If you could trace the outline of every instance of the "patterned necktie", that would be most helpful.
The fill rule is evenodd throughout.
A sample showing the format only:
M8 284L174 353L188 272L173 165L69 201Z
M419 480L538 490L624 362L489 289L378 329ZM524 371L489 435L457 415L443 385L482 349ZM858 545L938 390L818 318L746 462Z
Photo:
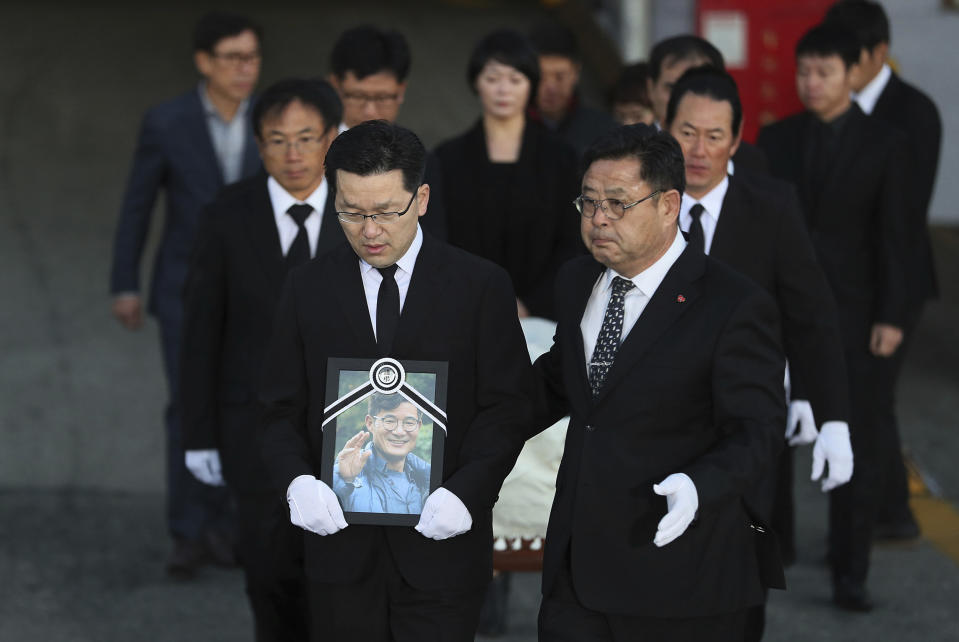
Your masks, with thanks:
M627 292L635 287L633 282L617 276L613 279L612 292L589 366L589 382L594 399L598 394L606 380L610 368L614 360L621 341L624 319L624 299Z
M287 254L286 261L288 268L292 268L303 264L309 261L310 257L310 250L308 234L305 228L305 221L314 210L313 206L306 204L295 204L286 211L294 220L299 228L298 233L293 242Z
M382 355L389 354L399 321L400 315L400 300L398 286L395 279L395 273L397 269L397 264L382 268L376 268L380 273L382 277L377 296L376 331L377 347Z
M691 222L688 233L689 237L689 243L696 243L700 249L704 251L704 231L700 219L704 209L702 204L696 202L691 208L689 212L691 218Z

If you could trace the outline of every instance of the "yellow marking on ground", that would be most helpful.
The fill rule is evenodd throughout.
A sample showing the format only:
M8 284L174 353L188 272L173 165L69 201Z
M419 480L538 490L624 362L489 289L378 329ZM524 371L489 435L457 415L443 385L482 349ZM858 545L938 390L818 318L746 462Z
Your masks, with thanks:
M910 494L910 505L922 532L922 536L954 561L959 564L959 511L948 502L933 495L924 482L920 471L914 461L906 455L905 460L908 477L908 483Z

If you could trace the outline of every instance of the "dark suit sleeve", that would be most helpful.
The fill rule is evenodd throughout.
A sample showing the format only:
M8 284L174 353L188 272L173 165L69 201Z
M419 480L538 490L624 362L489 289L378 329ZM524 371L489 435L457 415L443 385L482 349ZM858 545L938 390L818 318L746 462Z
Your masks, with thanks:
M181 343L181 358L180 391L185 450L219 448L218 411L218 393L220 386L220 356L223 345L226 297L226 274L224 249L221 236L224 226L215 224L218 217L208 207L192 254L190 267L184 292L184 319Z
M259 398L264 407L261 425L261 445L263 458L276 488L285 490L298 475L315 474L310 464L310 453L307 439L306 414L308 395L308 382L306 376L306 360L297 315L297 270L286 279L275 318L272 335L266 350L259 388Z
M785 405L782 381L784 362L779 341L779 324L776 306L767 294L757 288L741 301L725 324L714 353L712 371L713 421L719 436L712 448L681 471L690 476L697 490L701 509L727 501L741 494L758 480L783 445L782 432L785 422Z
M905 137L896 132L892 132L890 147L883 167L877 206L876 227L873 231L875 238L878 275L877 290L877 306L873 322L889 324L901 328L905 325L906 307L906 285L904 275L907 247L906 225L902 215L906 208L908 173Z
M491 510L503 481L513 466L524 442L524 432L529 420L529 389L532 373L525 341L516 312L515 295L507 273L497 269L492 274L476 306L477 315L474 328L476 363L476 391L477 411L464 439L460 452L460 467L442 484L463 502L474 516Z
M941 149L942 124L939 112L934 103L920 93L911 103L902 126L909 134L907 145L913 179L910 186L910 198L916 197L916 207L910 209L910 227L922 229L926 224L926 219L934 189Z
M110 286L111 293L139 291L140 262L157 194L165 179L168 164L163 150L163 131L155 111L151 110L144 116L115 234Z
M802 220L798 201L791 187L782 193L780 223L776 240L776 295L782 322L785 353L789 359L792 378L792 398L810 400L818 425L828 421L848 421L848 388L837 309L828 282L817 260L813 246Z

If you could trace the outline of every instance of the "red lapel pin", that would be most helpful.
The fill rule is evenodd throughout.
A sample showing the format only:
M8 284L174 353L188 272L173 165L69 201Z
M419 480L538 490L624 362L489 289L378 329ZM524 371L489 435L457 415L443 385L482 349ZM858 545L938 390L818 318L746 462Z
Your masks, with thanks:
M685 302L686 299L684 295L680 294L679 296L678 294L676 301L679 302Z

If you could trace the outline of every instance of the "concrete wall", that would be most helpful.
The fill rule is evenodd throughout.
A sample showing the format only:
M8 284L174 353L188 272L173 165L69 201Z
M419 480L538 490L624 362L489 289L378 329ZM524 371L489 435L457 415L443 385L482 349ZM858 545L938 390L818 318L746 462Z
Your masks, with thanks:
M113 229L140 118L147 105L185 90L197 81L191 64L190 31L204 7L183 3L136 9L134 3L93 7L35 2L0 8L0 446L0 487L68 487L141 490L162 488L164 383L159 362L157 328L152 321L138 334L124 331L110 318L107 282ZM254 15L266 28L264 83L286 75L325 75L331 42L341 30L365 20L392 26L408 35L413 49L413 71L401 121L416 130L430 146L465 129L480 113L465 80L466 57L476 39L491 28L510 25L522 28L540 12L536 3L353 2L324 7L318 2L291 9L274 2L236 8Z

